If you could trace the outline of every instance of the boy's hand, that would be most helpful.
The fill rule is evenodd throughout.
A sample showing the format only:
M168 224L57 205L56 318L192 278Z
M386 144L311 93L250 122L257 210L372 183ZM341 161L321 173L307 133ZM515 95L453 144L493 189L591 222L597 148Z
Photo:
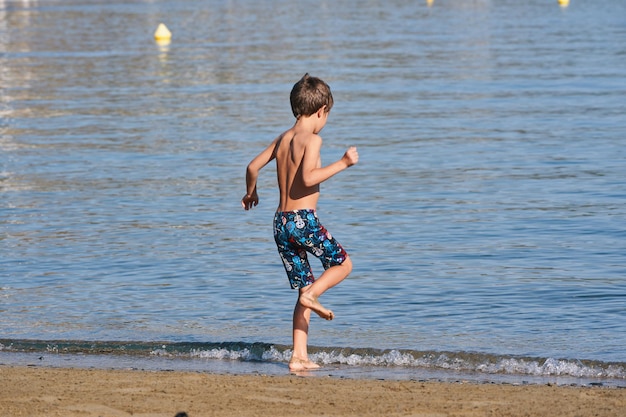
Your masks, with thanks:
M249 210L254 207L258 205L259 199L257 194L256 192L251 195L245 195L242 199L241 204L242 202L242 206L245 210Z
M356 147L350 147L345 153L343 157L343 159L347 165L349 167L357 163L359 158L359 156Z

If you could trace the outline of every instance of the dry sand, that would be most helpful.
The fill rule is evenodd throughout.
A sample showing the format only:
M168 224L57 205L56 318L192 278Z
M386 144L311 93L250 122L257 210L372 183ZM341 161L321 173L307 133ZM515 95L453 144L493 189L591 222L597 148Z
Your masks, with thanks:
M411 416L415 417L454 416L569 416L626 416L626 389L594 387L565 387L541 385L518 386L490 384L340 379L327 377L236 375L184 372L120 370L66 369L57 368L0 366L0 416L48 416L79 417L138 416L173 417L179 412L186 411L190 417L213 416L271 417L316 416Z

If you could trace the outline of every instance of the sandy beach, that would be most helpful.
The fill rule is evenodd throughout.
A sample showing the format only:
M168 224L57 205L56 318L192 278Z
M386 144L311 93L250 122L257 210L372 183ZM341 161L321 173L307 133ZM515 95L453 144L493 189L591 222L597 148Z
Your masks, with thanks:
M616 388L533 385L520 386L491 384L339 379L329 377L241 375L231 375L185 372L161 372L130 370L109 370L0 366L0 416L55 416L74 417L141 416L172 417L181 412L186 412L189 417L212 416L270 416L274 417L293 416L500 416L623 416L626 409L626 390Z

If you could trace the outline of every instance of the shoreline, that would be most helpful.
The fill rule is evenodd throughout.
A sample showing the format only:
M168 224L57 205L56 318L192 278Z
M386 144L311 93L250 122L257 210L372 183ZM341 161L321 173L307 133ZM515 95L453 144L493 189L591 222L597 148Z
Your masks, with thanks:
M309 348L311 359L324 367L321 371L328 376L359 379L412 380L450 382L464 381L481 383L536 384L619 387L626 388L626 362L605 362L594 360L505 355L471 352L424 351L366 348L316 347ZM284 375L289 373L287 364L291 354L289 346L262 342L197 342L52 340L0 339L0 364L107 369L130 369L178 371L196 371L214 373Z
M474 416L496 415L500 417L529 415L618 417L626 407L626 389L617 388L544 385L519 385L483 383L356 379L322 376L310 377L293 375L231 374L184 371L156 371L121 369L90 369L62 367L0 365L0 378L4 386L0 393L0 414L14 416L94 416L174 416L180 412L187 412L189 417L210 416L224 417L245 416L268 416L277 417L334 415L339 416Z
M195 372L215 374L284 376L290 375L287 362L278 361L200 358L161 354L148 356L131 354L111 353L64 353L52 351L22 352L0 350L0 366L117 370L160 371L171 372ZM363 380L385 380L429 382L520 385L545 385L585 387L626 388L626 380L620 378L580 377L568 375L539 375L508 373L495 373L426 367L380 366L335 364L323 366L317 371L307 372L307 376Z

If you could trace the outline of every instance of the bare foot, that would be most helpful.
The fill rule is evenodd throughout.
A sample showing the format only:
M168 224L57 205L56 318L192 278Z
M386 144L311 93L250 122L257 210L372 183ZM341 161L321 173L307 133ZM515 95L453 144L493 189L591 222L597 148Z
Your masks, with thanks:
M307 359L300 359L292 357L289 363L289 368L291 372L318 370L321 366Z
M322 318L328 320L332 320L334 317L334 313L330 310L323 307L319 302L317 298L307 293L302 293L299 298L299 301L301 305L312 310Z

